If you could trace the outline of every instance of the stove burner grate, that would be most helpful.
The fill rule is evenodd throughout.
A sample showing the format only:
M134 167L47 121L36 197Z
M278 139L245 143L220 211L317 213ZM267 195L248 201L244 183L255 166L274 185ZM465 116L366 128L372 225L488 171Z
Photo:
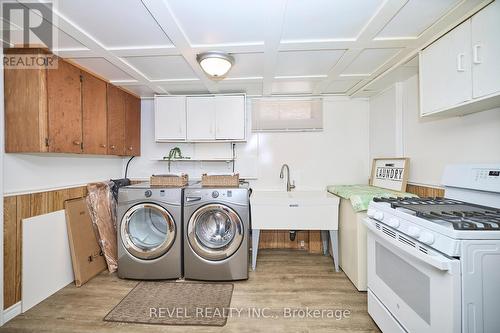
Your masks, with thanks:
M473 204L451 199L436 197L438 198L374 198L374 202L382 202L389 203L393 209L403 208L414 212L419 217L431 221L445 221L451 223L454 229L459 230L481 230L485 231L490 230L500 230L500 209Z

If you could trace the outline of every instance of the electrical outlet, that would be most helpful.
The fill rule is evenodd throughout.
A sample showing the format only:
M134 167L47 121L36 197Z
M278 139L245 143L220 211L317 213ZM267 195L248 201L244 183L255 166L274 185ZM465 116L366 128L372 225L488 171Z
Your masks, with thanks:
M305 243L304 240L301 240L300 243L300 247L303 248L305 247Z

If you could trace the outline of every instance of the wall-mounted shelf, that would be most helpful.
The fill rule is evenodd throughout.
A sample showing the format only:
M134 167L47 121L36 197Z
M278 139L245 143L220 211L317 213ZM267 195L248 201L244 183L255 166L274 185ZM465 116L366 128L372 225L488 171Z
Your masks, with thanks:
M231 163L235 161L235 159L233 158L188 158L190 159L185 158L183 159L172 159L169 161L174 162L224 162ZM155 161L162 161L167 162L170 160L166 159L159 158L157 159L152 159Z

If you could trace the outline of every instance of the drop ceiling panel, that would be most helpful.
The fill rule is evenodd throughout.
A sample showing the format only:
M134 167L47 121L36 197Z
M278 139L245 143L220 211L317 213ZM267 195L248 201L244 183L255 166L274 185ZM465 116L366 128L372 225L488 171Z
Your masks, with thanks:
M169 0L170 7L192 45L193 44L255 43L256 42L263 42L266 34L266 12L267 8L266 4L267 0L254 0L250 2L244 1L225 0L211 1L199 1L195 2L182 0Z
M198 82L182 83L169 84L159 85L170 94L205 94L209 92L201 81Z
M88 50L85 46L74 39L62 31L58 29L56 31L57 36L53 43L52 49L55 51L66 50ZM10 42L15 45L18 44L23 44L23 30L14 30L10 32ZM30 36L30 44L35 45L45 45L35 34L31 33Z
M302 40L343 39L356 38L366 24L375 13L383 1L381 0L352 0L348 1L314 0L313 2L306 0L297 0L295 1L288 1L285 16L282 37L282 41Z
M361 52L354 60L344 71L342 75L369 75L375 71L379 67L389 60L400 51L400 49L392 48L386 49L366 49Z
M122 58L127 62L146 76L151 80L176 79L197 79L191 68L182 56L150 56L146 57L128 57Z
M344 93L346 92L352 87L361 81L362 80L358 80L354 79L352 80L338 80L332 81L324 91L324 93Z
M87 48L82 44L61 30L53 26L52 26L54 37L52 49L56 50L77 49L86 50ZM11 11L10 22L4 21L9 25L10 33L10 42L13 44L24 44L23 37L23 24L22 11L18 10ZM37 35L30 31L29 39L29 43L35 45L45 45L45 43L40 40ZM41 24L41 17L30 10L30 24L34 26ZM1 26L0 29L3 29L3 18L0 22Z
M57 30L57 41L55 42L54 49L58 51L61 50L87 50L88 48L64 32L58 29Z
M70 60L76 63L86 69L106 79L111 81L116 80L134 80L133 78L123 71L103 58L99 58L74 58Z
M137 95L141 97L150 97L154 96L155 92L153 90L146 86L142 85L125 85L127 86L122 86L122 88L136 94Z
M276 65L276 69L275 76L281 76L316 75L326 75L330 69L334 66L341 57L345 50L314 50L312 51L291 51L279 52Z
M458 0L409 0L406 4L392 19L377 36L377 38L413 38L417 37L425 30L434 23L460 1Z
M317 80L275 80L272 84L272 94L305 94L312 93L314 87L317 83Z
M226 77L234 78L245 77L262 77L264 70L264 53L243 53L241 54L232 54L236 61Z
M69 1L58 1L58 10L62 15L89 34L107 48L130 48L165 45L171 45L172 43L160 28L144 6L141 1L135 0L91 0L79 1L75 0Z
M240 82L226 81L222 81L216 84L218 88L221 93L239 93L243 92L249 95L262 95L262 82Z

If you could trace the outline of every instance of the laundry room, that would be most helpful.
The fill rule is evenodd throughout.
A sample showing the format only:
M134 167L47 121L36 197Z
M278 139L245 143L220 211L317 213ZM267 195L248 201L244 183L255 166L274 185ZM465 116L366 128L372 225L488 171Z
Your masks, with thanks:
M500 332L500 270L500 0L312 0L234 1L226 0L0 0L2 55L0 82L0 221L2 233L0 251L0 332L412 332Z

